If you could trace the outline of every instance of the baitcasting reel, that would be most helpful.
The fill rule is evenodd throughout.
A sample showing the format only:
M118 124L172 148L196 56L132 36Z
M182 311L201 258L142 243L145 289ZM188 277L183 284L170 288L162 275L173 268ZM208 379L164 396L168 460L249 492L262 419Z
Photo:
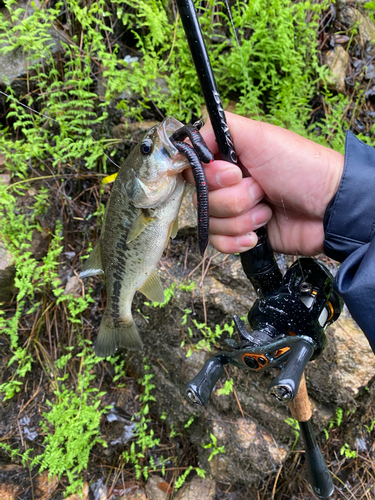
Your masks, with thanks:
M240 339L240 344L230 338L225 341L232 348L231 352L222 351L209 358L198 374L188 385L186 390L188 398L195 404L205 406L216 383L224 374L224 366L229 363L242 369L257 371L273 367L279 369L279 374L270 382L269 391L278 401L287 402L292 415L298 422L305 449L305 456L310 484L313 492L319 499L328 499L334 491L334 486L328 469L315 438L311 420L312 413L303 372L308 361L317 357L324 350L326 343L325 328L339 317L343 306L343 300L333 289L333 277L325 265L312 258L299 258L282 277L269 243L265 229L257 230L258 242L255 248L241 254L242 267L258 294L258 298L248 314L248 320L253 332L249 333L241 319L235 315L234 319Z
M269 391L278 401L289 402L296 397L305 366L310 359L314 359L324 350L326 343L325 328L339 317L343 304L341 297L333 289L333 277L325 265L312 258L299 258L282 277L271 248L265 230L258 231L258 243L255 248L240 255L245 273L258 293L258 298L248 314L248 320L253 332L249 333L241 319L235 315L234 320L240 339L239 343L232 339L226 339L227 344L232 348L231 352L221 351L209 358L198 374L187 386L187 395L192 403L205 406L216 383L224 375L224 365L231 364L242 369L257 371L267 368L276 367L281 370L279 375L270 382Z

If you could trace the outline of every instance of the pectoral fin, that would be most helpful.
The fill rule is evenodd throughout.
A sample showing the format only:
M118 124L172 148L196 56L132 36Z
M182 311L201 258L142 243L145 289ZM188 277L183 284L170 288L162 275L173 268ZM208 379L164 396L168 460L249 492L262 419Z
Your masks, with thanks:
M80 274L79 273L79 278L83 278L91 276L99 275L104 273L101 256L100 239L86 261Z
M161 282L156 270L155 270L153 274L149 277L145 283L139 290L142 293L151 301L155 302L164 303L165 299L164 293Z
M135 219L132 225L128 234L127 240L127 244L136 239L148 226L148 225L155 219L146 213L148 212L142 211L139 216Z

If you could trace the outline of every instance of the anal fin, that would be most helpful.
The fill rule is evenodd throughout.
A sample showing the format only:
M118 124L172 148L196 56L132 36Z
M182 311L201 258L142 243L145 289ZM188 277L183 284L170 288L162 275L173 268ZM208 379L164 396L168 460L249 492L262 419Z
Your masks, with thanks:
M91 276L99 275L104 273L101 256L100 239L92 251L85 263L82 270L79 275L79 278L83 278Z
M151 301L155 302L164 303L165 299L163 288L159 277L156 269L150 276L144 284L139 290L142 293Z

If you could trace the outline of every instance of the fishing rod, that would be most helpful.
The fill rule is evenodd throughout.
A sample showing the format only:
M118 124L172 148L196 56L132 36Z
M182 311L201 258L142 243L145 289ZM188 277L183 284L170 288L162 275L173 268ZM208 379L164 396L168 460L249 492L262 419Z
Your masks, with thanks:
M240 318L235 315L234 320L239 336L239 343L231 339L225 340L232 351L220 351L208 359L198 374L188 385L186 391L188 398L195 404L205 406L216 383L224 374L224 365L231 364L241 369L256 371L272 367L279 368L279 374L270 382L269 391L279 402L287 402L293 417L298 421L305 448L305 455L311 489L318 498L327 499L333 494L334 486L328 469L315 438L311 421L312 412L307 392L304 371L308 361L317 357L326 346L325 328L339 317L343 306L342 298L333 290L333 277L327 268L317 260L309 258L299 258L283 276L277 264L265 228L257 229L258 243L253 249L240 254L243 270L257 293L258 298L248 313L248 320L253 332L248 332ZM230 133L194 5L192 0L176 0L183 25L220 153L221 159L238 164L234 146Z

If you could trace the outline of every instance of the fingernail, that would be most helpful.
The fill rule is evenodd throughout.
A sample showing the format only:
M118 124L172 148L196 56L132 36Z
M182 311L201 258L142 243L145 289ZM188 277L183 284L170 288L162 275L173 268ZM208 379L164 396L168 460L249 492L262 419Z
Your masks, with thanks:
M230 186L239 182L240 182L241 178L242 178L240 170L237 168L228 168L217 173L216 178L217 183L221 186L223 187L228 186Z
M270 208L268 207L263 207L256 210L254 211L252 215L252 219L254 224L254 229L257 229L267 224L272 216L272 212Z
M254 203L255 204L259 202L263 197L263 193L262 189L259 185L259 184L255 182L249 188L250 197L251 197Z
M249 249L254 247L257 241L257 237L254 233L250 233L245 235L237 237L236 240L237 245L242 249Z

